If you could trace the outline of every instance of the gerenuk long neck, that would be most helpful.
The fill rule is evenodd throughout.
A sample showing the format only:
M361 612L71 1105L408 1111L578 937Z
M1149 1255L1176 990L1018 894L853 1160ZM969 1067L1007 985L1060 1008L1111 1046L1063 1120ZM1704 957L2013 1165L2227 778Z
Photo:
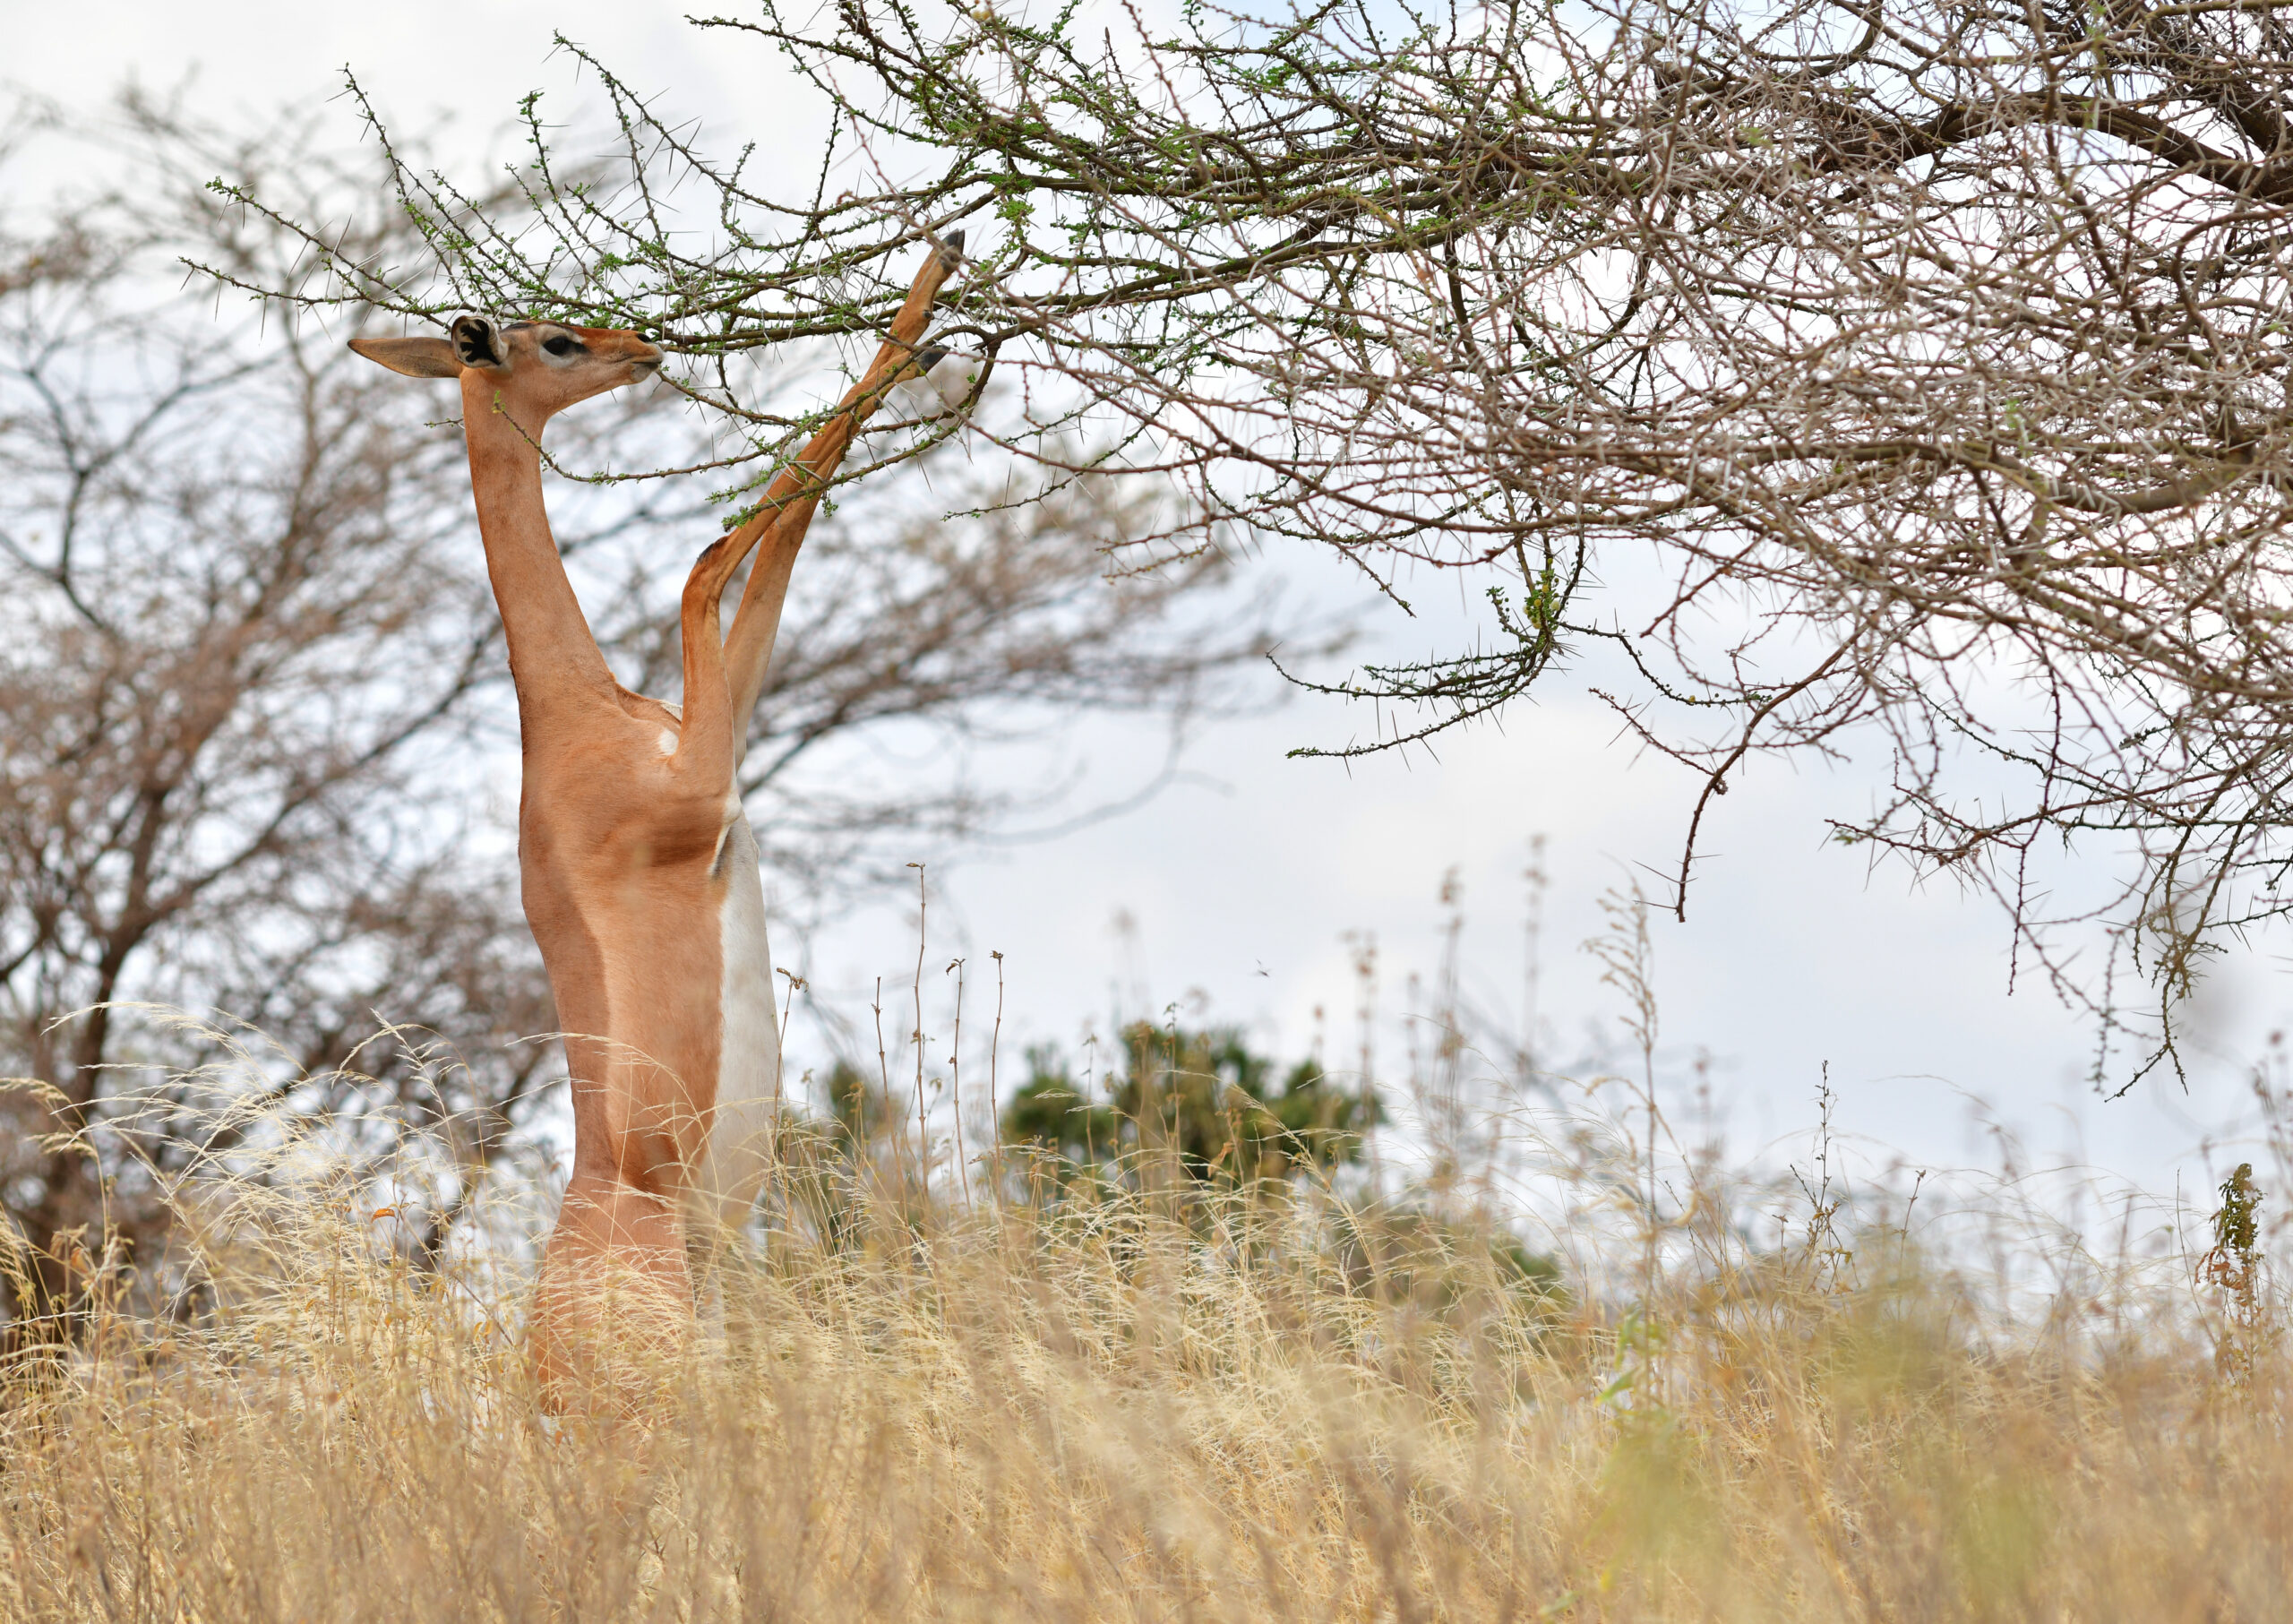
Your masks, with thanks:
M536 722L564 701L588 700L614 692L614 683L568 579L547 520L541 483L539 443L542 423L520 424L502 406L494 380L474 367L462 374L465 434L475 500L493 591L503 618L511 667L528 740Z

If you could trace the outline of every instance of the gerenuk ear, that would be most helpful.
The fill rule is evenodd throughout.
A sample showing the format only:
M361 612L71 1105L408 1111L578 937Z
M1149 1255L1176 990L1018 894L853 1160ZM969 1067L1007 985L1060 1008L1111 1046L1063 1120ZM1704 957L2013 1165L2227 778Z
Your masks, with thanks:
M497 323L492 318L479 314L467 314L457 317L450 325L449 339L459 362L464 366L499 370L507 365L507 346Z
M362 356L404 375L429 378L458 378L462 369L452 348L445 339L434 337L351 340L348 347Z

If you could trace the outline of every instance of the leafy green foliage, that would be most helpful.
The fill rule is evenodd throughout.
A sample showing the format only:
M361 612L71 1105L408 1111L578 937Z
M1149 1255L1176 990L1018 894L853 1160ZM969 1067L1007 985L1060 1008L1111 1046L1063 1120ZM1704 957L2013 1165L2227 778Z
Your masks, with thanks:
M2241 1163L2220 1188L2221 1205L2211 1219L2214 1244L2199 1261L2199 1275L2221 1294L2225 1319L2217 1339L2217 1370L2233 1387L2249 1386L2258 1355L2274 1338L2270 1305L2263 1293L2259 1209L2264 1198L2250 1163Z
M1000 1122L1006 1143L1031 1145L1079 1167L1112 1167L1143 1153L1168 1156L1194 1181L1275 1181L1309 1170L1324 1176L1361 1159L1364 1133L1382 1118L1375 1097L1342 1087L1313 1061L1301 1061L1278 1076L1273 1060L1251 1052L1237 1028L1160 1028L1141 1020L1121 1034L1123 1068L1104 1100L1095 1100L1061 1055L1048 1045L1029 1050L1030 1079L1008 1102Z
M1027 1049L1029 1079L1004 1105L999 1126L1005 1143L1028 1146L1084 1165L1093 1165L1115 1151L1121 1140L1121 1126L1112 1107L1090 1103L1086 1087L1077 1081L1054 1046L1040 1045Z

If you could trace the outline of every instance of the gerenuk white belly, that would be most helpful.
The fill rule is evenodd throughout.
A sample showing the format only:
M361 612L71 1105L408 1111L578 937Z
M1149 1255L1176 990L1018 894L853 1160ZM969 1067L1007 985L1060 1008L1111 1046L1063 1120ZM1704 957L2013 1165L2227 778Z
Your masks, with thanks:
M719 918L722 953L721 1036L716 1101L701 1173L701 1186L716 1199L724 1223L735 1227L743 1223L770 1165L777 1113L779 1053L769 952L757 843L744 815L735 810L731 818L719 859L727 884Z

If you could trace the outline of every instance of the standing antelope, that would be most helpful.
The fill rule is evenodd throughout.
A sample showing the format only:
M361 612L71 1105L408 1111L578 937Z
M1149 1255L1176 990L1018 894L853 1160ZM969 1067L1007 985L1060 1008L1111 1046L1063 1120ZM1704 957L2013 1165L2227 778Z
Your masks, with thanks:
M523 905L548 974L565 1043L575 1117L574 1167L543 1260L531 1317L530 1352L547 1406L572 1404L616 1364L615 1342L654 1347L680 1339L693 1310L687 1243L700 1229L741 1221L764 1180L774 1134L779 1060L758 849L737 790L736 770L770 657L792 567L817 503L862 422L891 388L931 364L915 348L962 242L954 233L917 277L869 369L794 464L775 477L757 513L702 552L683 589L683 710L623 688L606 667L565 572L544 510L538 445L547 420L567 406L653 374L663 351L630 331L463 315L443 338L353 340L357 353L408 376L459 379L474 494L492 588L502 618L520 725L522 775L519 846ZM742 561L761 548L728 635L720 634L721 595Z

